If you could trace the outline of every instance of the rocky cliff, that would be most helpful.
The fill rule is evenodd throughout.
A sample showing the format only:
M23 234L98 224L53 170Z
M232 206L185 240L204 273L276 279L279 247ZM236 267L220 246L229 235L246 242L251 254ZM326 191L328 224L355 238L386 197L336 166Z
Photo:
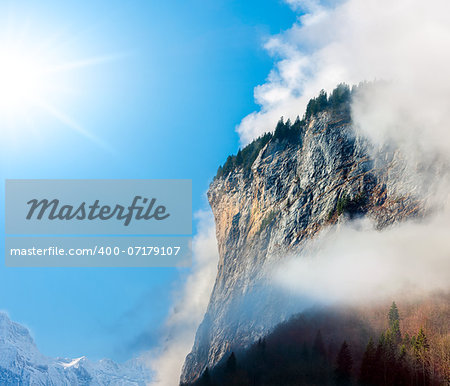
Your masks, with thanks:
M420 213L421 202L409 192L415 191L404 178L405 161L396 149L376 148L354 131L348 109L339 111L326 110L311 117L299 132L296 141L279 140L274 135L259 152L249 171L239 167L213 181L208 192L208 198L215 218L217 239L220 258L217 277L206 314L198 330L192 351L186 359L181 378L182 382L193 381L208 367L213 366L234 348L249 345L289 316L293 308L275 292L261 285L264 268L284 257L288 252L299 251L307 240L313 237L325 227L347 218L364 215L372 218L380 229L394 222Z

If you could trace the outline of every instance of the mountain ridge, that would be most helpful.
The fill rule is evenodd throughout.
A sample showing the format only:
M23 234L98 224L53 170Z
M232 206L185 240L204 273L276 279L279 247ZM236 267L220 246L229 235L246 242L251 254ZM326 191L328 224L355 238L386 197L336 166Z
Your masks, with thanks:
M374 221L378 229L383 229L396 222L424 214L424 203L419 196L412 193L416 190L415 181L404 178L406 165L401 153L396 149L375 146L354 128L349 109L325 109L312 115L305 123L296 144L272 137L259 151L251 165L249 174L242 168L236 167L214 179L208 191L208 199L214 214L219 254L218 274L205 316L197 332L193 349L186 359L181 376L181 383L192 382L208 367L212 367L235 347L247 347L295 311L295 305L287 304L271 289L258 290L265 268L281 260L286 253L300 252L306 242L326 227L349 217L366 216Z
M42 354L38 349L28 329L20 324L10 320L6 313L0 311L0 384L63 385L91 385L95 386L110 385L144 386L150 379L150 374L143 364L136 360L132 360L120 365L109 359L103 359L97 362L92 362L84 356L76 359L60 358L49 358Z

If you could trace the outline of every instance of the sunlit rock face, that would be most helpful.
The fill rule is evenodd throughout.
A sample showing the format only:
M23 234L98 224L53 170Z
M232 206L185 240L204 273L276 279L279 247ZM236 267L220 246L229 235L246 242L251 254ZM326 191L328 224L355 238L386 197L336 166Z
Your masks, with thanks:
M421 214L423 205L415 193L414 181L405 178L405 164L400 152L392 148L376 148L354 130L348 112L334 112L326 111L317 115L308 122L294 144L273 139L260 151L249 173L238 167L228 175L215 179L209 188L208 197L215 218L217 239L220 258L216 281L204 319L197 332L193 349L186 359L181 377L182 383L194 380L208 367L212 367L233 349L249 345L301 308L297 300L287 298L264 284L266 268L289 254L300 252L306 241L326 227L349 218L368 215L381 230L396 221Z

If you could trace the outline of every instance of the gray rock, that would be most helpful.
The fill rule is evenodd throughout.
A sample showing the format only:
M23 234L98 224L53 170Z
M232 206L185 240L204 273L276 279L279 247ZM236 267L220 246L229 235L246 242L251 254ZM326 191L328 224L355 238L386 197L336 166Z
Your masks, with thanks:
M302 133L298 146L272 139L260 152L253 164L249 175L239 168L226 176L215 179L209 188L208 197L215 218L218 246L220 257L216 281L204 319L198 329L192 351L186 358L181 377L182 382L194 381L207 366L211 368L233 349L248 346L276 325L290 316L293 308L288 305L289 300L260 284L265 267L281 259L290 251L300 249L306 240L313 237L325 227L336 223L343 217L370 216L381 230L396 221L423 214L423 203L419 198L416 185L405 178L406 164L398 150L387 148L376 148L354 131L348 113L324 112L313 118Z

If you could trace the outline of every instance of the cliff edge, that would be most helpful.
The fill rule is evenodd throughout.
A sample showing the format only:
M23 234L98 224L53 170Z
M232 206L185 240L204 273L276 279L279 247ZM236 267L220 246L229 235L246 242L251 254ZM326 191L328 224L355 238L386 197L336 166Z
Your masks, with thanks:
M235 167L230 170L219 169L219 173L209 187L208 198L214 215L219 254L218 274L206 313L197 333L192 351L186 358L180 382L192 382L208 367L212 367L234 348L248 346L290 316L294 307L272 290L261 285L264 268L284 258L289 253L300 251L305 242L323 229L345 218L368 216L382 229L397 221L420 214L422 205L419 199L412 194L414 188L403 178L405 163L400 152L394 149L377 148L353 129L349 108L337 109L325 109L298 123L297 129L287 136L271 135L266 138L261 149L257 149L254 161L246 168L244 162L235 162Z

